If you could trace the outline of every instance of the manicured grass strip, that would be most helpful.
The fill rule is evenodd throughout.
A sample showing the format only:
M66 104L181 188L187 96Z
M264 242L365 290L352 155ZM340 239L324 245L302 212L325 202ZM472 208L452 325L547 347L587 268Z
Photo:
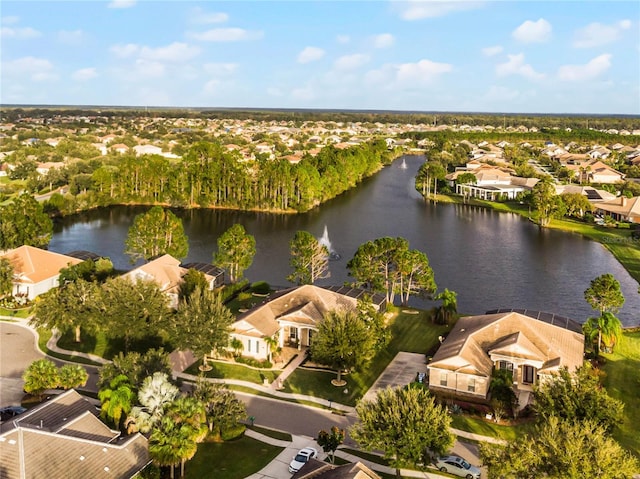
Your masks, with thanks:
M69 355L56 352L51 350L47 348L47 343L53 334L50 330L42 328L37 329L38 337L38 346L40 350L49 356L59 359L72 362L96 366L102 366L102 364L95 362L83 357Z
M277 377L281 371L251 368L240 364L229 363L217 361L210 361L209 363L213 369L204 373L206 377L221 379L234 379L247 381L259 384L263 384L265 377L271 384ZM199 368L203 361L199 360L184 371L189 374L198 375L202 374Z
M475 417L461 414L453 414L451 427L472 433L495 438L511 441L533 428L533 423L525 423L512 426L501 425Z
M243 479L259 471L274 459L283 449L275 446L269 445L248 437L244 436L238 439L221 443L202 443L198 445L198 451L192 460L186 463L185 470L187 479Z
M347 382L346 387L336 387L331 384L331 380L336 378L336 373L324 371L299 368L284 381L284 392L303 394L325 399L328 403L329 399L342 404L353 406L371 386L399 351L427 354L431 354L439 344L438 337L446 332L450 328L431 323L427 311L420 311L416 314L405 313L406 308L394 308L395 312L390 325L392 333L392 339L386 349L378 353L362 371L342 376Z
M16 309L12 309L0 307L0 316L5 316L20 319L24 319L28 317L31 313L32 309L30 308Z
M75 351L92 354L111 360L121 352L126 350L124 338L111 338L107 336L102 332L91 333L81 332L81 343L76 343L73 331L67 331L61 335L57 343L60 348ZM173 347L165 342L163 338L159 336L149 336L142 338L131 339L129 345L129 351L135 351L143 353L153 348L164 348L165 351L172 351Z
M292 437L291 434L284 432L266 428L260 426L252 425L247 425L247 428L269 437L280 440L287 441L292 441Z
M606 359L606 363L603 368L606 373L604 380L604 385L609 395L624 402L624 419L622 424L614 430L613 436L624 447L640 458L640 435L639 431L640 419L640 374L640 331L625 332L620 341L615 347L614 354L602 354Z

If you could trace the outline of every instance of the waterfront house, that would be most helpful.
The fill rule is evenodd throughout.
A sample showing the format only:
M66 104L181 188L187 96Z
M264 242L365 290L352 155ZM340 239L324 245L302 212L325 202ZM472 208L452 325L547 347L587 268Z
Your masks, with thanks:
M627 221L633 223L640 223L640 197L636 196L636 197L629 198L622 196L599 204L596 207L596 213L607 216L611 216L615 221Z
M210 289L213 289L222 285L224 280L224 272L220 269L210 264L202 263L190 263L182 265L180 261L170 255L166 254L154 259L122 275L134 283L138 280L149 281L154 281L160 289L169 299L169 306L177 309L179 297L179 289L185 275L189 269L195 269L203 273Z
M62 269L79 263L83 260L31 246L24 245L4 253L0 257L8 260L12 267L14 276L12 294L15 297L23 296L30 300L58 286L59 274Z
M459 319L428 365L430 391L440 396L470 401L485 402L489 400L489 387L493 371L499 369L512 371L514 388L521 408L527 405L535 384L551 379L565 366L571 373L583 364L584 348L584 338L579 324L569 319L552 314L525 310L497 310L483 315L463 317Z
M48 478L74 478L89 477L93 479L112 478L131 478L138 475L150 462L147 439L139 433L122 438L120 431L110 429L97 417L95 405L72 389L0 425L0 477L5 479Z
M232 326L231 337L239 340L243 343L242 355L261 360L268 359L270 354L268 338L277 338L279 347L296 347L300 349L308 347L312 341L313 333L317 331L320 323L329 311L347 311L356 309L358 299L364 298L366 292L360 289L343 286L321 287L313 285L303 285L279 292L262 304L240 315ZM384 297L376 294L372 299L375 306L379 308L384 305Z

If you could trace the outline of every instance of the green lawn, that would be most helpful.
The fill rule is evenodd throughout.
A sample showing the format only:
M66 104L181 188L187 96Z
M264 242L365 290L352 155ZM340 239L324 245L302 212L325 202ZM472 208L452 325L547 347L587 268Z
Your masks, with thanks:
M283 449L244 436L238 439L221 443L202 443L198 445L198 451L192 460L186 463L185 470L187 479L242 479L259 471L274 459Z
M112 359L120 353L125 351L125 343L123 338L109 338L102 332L92 334L84 332L81 333L81 343L76 343L74 333L70 331L63 334L59 339L57 345L61 348L74 351L93 354L108 359ZM164 347L165 350L170 352L173 348L164 342L163 338L156 336L150 336L144 338L131 340L129 346L129 351L136 351L143 353L152 348L157 348Z
M387 348L379 353L362 371L343 376L347 382L347 386L337 388L330 383L336 377L336 373L331 371L311 370L299 367L284 383L284 392L303 394L326 399L331 399L342 404L354 406L359 398L367 391L399 351L427 354L432 354L439 343L438 337L447 331L448 327L432 324L428 317L428 311L418 311L416 315L402 312L406 309L394 308L396 315L391 322L392 339Z
M278 370L258 369L251 368L241 364L237 364L229 362L211 361L208 363L212 366L212 370L205 373L206 377L221 379L234 379L247 381L262 385L265 377L271 384L277 377L282 372ZM197 375L201 374L199 367L203 361L199 360L184 371L189 374Z
M625 332L620 342L615 348L615 353L602 355L606 358L606 363L603 368L606 373L604 385L610 395L624 402L624 423L614 431L614 437L626 448L636 455L640 456L640 345L640 331Z
M513 441L519 436L533 429L533 422L530 422L512 426L500 425L494 422L485 420L479 417L475 417L461 414L453 414L451 427L465 431L485 436L492 437L509 441Z
M32 310L31 308L13 309L6 308L4 307L0 307L0 316L5 316L15 318L25 319L31 314Z

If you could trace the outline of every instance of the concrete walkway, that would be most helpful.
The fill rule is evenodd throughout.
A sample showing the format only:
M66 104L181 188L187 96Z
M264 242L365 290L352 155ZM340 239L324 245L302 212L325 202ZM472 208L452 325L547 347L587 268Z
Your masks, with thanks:
M299 450L305 447L313 447L318 450L318 460L324 460L327 456L318 445L313 438L306 436L292 436L292 441L286 441L275 439L260 433L253 430L247 429L245 435L265 443L284 448L284 450L272 461L260 471L246 478L247 479L288 479L292 476L288 471L288 466L291 460ZM360 462L375 471L393 475L395 475L395 470L387 466L361 458L348 452L338 449L335 454L335 456L350 462ZM437 470L426 472L405 469L401 470L402 477L423 478L428 478L439 479L443 477L450 477L439 474Z
M306 351L301 351L296 357L292 359L275 381L274 380L270 386L271 390L278 390L282 388L285 380L303 363L306 358Z

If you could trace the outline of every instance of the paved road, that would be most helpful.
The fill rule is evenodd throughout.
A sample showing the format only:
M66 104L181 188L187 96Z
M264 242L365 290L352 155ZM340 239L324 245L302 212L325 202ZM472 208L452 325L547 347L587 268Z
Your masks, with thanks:
M347 429L357 421L355 414L344 415L331 413L330 411L238 392L238 397L247 405L247 414L254 417L257 425L289 432L294 435L315 438L321 429L327 429L335 425L341 428ZM0 321L0 406L19 404L24 394L22 389L23 383L21 375L31 362L44 357L43 353L38 350L35 333L26 326ZM476 444L457 441L452 451L475 464L479 463ZM96 383L98 378L97 367L85 366L90 375L86 390L97 391ZM355 446L348 434L344 445ZM63 360L53 360L59 365L64 364Z
M23 389L24 382L21 377L28 365L35 360L45 357L37 348L36 337L32 330L19 324L0 321L0 407L11 405L19 405L24 394Z

